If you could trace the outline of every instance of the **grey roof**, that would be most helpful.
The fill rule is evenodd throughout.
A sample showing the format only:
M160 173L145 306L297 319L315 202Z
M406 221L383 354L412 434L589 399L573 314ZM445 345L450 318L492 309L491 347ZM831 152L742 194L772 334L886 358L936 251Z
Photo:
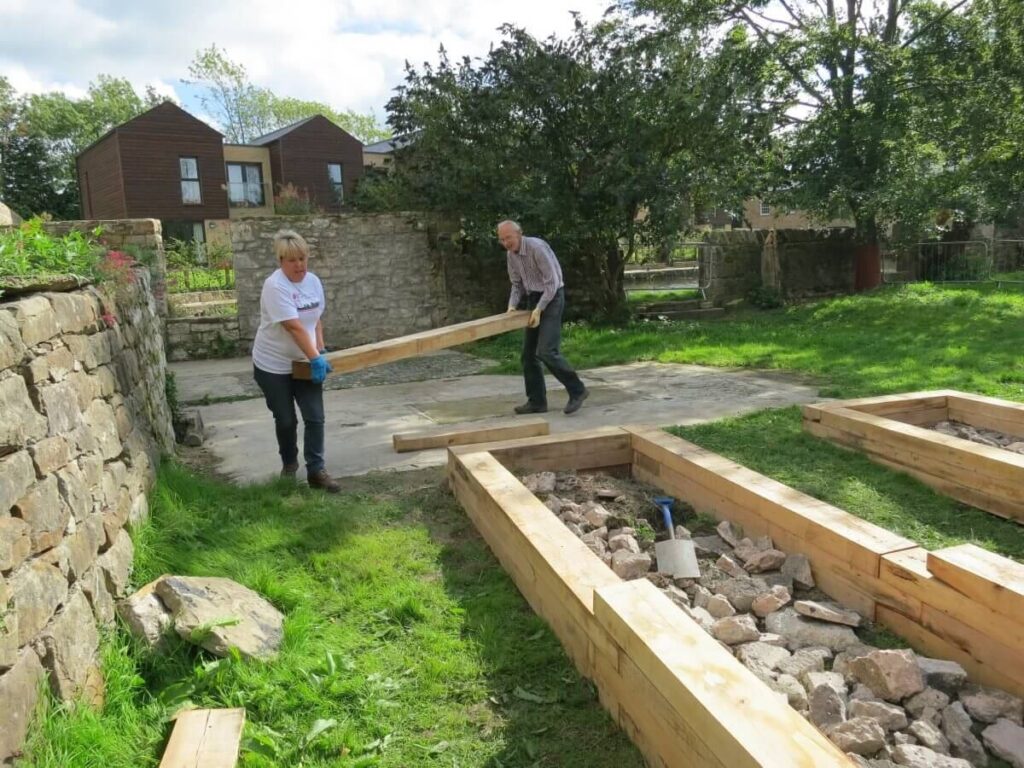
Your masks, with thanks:
M271 143L297 128L319 116L320 115L314 115L295 122L271 132L255 138L247 143L251 145L263 145Z
M417 132L395 136L375 143L364 146L363 153L382 154L386 154L414 143Z

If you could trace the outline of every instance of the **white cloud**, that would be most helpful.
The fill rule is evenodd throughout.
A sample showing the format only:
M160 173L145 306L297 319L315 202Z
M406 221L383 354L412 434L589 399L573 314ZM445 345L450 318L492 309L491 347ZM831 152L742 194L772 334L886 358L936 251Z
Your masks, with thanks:
M214 43L226 50L230 58L245 65L253 81L283 95L327 102L336 109L373 110L381 120L392 90L402 82L406 59L416 66L435 59L442 43L452 57L485 55L490 44L499 39L498 26L511 21L539 37L570 31L572 24L570 10L578 10L588 19L597 19L611 0L524 0L513 6L486 0L295 0L247 0L152 2L117 0L49 0L43 14L26 0L0 0L0 74L8 76L19 91L61 90L78 96L101 73L128 78L138 89L153 83L164 94L170 89L183 93L180 83L196 50Z

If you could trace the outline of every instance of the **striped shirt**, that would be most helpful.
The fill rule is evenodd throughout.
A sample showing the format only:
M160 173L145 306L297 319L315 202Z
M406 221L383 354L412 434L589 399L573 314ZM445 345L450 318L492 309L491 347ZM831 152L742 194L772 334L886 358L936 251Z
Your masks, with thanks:
M536 306L543 310L554 297L557 290L563 286L563 279L560 265L549 244L540 238L522 236L519 251L507 251L507 263L509 276L511 283L511 292L508 306L516 307L525 294L537 292L543 293Z

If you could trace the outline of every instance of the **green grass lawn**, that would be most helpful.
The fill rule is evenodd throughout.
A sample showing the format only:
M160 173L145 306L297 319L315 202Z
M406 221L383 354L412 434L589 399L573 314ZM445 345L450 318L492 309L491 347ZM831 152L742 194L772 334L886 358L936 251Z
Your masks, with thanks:
M700 295L699 291L695 289L675 290L643 290L631 291L626 294L627 303L631 305L667 301L686 301L698 299Z
M583 368L644 360L783 370L801 374L818 384L822 396L855 397L949 387L1024 402L1024 291L986 286L942 287L919 284L766 311L746 311L707 321L635 324L625 328L597 328L574 324L566 327L564 351L571 363ZM762 411L742 418L673 429L675 433L771 477L934 549L968 541L1024 562L1024 540L1019 526L949 499L908 476L878 466L863 457L802 432L799 408ZM519 336L511 333L475 344L474 351L494 358L500 371L518 372Z
M279 484L241 488L165 466L152 499L152 521L137 538L135 584L141 585L163 573L227 576L259 591L286 614L284 647L278 660L268 663L216 661L185 646L163 659L136 649L119 633L104 647L109 700L103 714L50 712L31 737L31 756L21 767L134 768L156 765L169 732L168 716L187 700L201 707L246 707L247 715L242 766L642 766L642 759L597 702L592 687L578 676L553 634L529 608L443 485L441 469L347 479L345 492L335 498Z
M807 374L819 382L824 396L852 397L935 388L953 388L1024 401L1024 291L979 286L942 288L919 284L858 295L791 306L777 310L738 312L717 320L637 323L623 328L600 328L572 323L565 328L563 352L578 369L640 361L691 363L719 366L779 369ZM507 334L472 344L467 350L496 360L496 371L519 372L520 334Z

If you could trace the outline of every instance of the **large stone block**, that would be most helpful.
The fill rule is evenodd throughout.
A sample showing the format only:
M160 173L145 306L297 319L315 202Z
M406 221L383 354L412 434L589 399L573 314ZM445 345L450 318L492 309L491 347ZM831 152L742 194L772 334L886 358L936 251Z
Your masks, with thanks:
M3 308L11 313L25 345L32 347L39 343L50 339L57 335L60 331L56 315L49 301L41 296L33 296L10 304Z
M13 514L26 522L30 527L30 536L33 554L55 547L62 540L71 512L60 496L57 478L51 475L33 485L26 494L16 502L12 510Z
M116 604L107 581L106 574L101 567L95 565L80 578L78 582L89 601L94 615L99 625L106 627L113 626L115 619Z
M80 425L82 421L77 392L71 381L67 380L53 385L38 387L36 391L38 400L47 419L49 435L58 435L73 431Z
M104 685L98 658L99 636L88 601L81 590L74 590L65 607L39 637L35 645L44 667L48 670L50 686L55 696L65 702L82 701L93 707L100 707L103 702Z
M91 328L97 321L97 305L94 298L86 294L76 292L74 293L52 293L44 294L51 304L61 331L65 333L79 333Z
M0 455L22 448L29 442L46 436L47 420L35 410L23 377L15 374L0 380L0 441Z
M94 509L94 502L85 473L76 463L70 463L56 473L60 495L76 521L83 521Z
M22 497L35 481L36 476L33 464L28 451L23 450L0 459L0 516L6 514L17 500Z
M102 514L94 513L83 522L77 526L75 532L66 538L62 544L66 554L70 579L74 581L80 581L96 561L100 547L105 543L105 534Z
M104 571L111 594L117 599L124 597L130 577L133 564L134 548L130 537L127 532L122 529L117 535L112 546L100 556L96 564Z
M66 437L61 434L46 438L29 447L29 452L35 465L37 474L43 477L55 471L69 462L73 456L73 447Z
M0 576L0 672L13 667L18 657L18 631L17 614L13 608L12 598L13 594L10 586L2 576Z
M67 580L56 566L36 560L22 566L9 578L14 597L15 611L18 615L19 646L27 644L44 628L56 611L66 600L68 589Z
M96 440L99 454L106 460L114 459L122 453L122 445L118 433L115 415L109 404L103 400L97 398L91 404L85 414L85 421Z
M45 673L44 669L37 656L31 648L24 648L20 654L17 662L12 669L0 676L0 763L5 765L13 758L19 755L24 744L33 712L38 701L38 692Z
M75 368L76 362L70 350L64 346L60 346L46 354L45 359L48 377L55 382L63 381Z
M0 370L18 366L27 354L27 348L22 339L17 324L12 313L5 311L0 311Z
M11 517L0 517L0 571L8 572L18 567L27 559L31 552L31 528L27 523L19 518Z
M97 364L88 336L76 334L68 334L62 337L64 342L69 349L76 360L89 370L95 368Z

